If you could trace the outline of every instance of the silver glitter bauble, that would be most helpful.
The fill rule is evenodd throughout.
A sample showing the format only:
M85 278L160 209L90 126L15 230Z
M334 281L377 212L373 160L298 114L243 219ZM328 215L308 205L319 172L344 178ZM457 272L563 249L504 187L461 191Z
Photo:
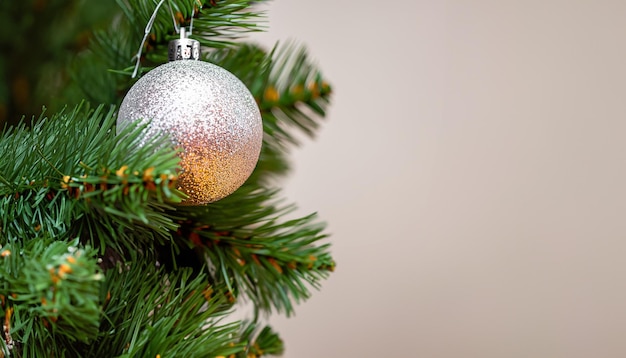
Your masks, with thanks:
M174 61L162 65L145 74L130 90L121 104L117 117L118 131L131 123L139 121L149 122L144 142L164 132L168 134L174 146L181 149L181 169L178 180L178 188L190 197L182 203L188 205L200 205L218 200L232 193L243 184L255 168L261 149L263 130L261 116L257 105L251 93L239 79L221 67L203 61Z

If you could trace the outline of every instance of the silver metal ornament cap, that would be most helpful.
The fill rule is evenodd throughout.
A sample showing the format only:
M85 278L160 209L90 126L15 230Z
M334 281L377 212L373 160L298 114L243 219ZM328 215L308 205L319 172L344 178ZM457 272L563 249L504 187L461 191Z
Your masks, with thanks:
M169 50L168 53L168 57L170 62L174 61L183 60L200 60L200 44L198 40L191 39L186 36L186 32L184 27L180 27L180 38L175 40L170 41L168 46Z

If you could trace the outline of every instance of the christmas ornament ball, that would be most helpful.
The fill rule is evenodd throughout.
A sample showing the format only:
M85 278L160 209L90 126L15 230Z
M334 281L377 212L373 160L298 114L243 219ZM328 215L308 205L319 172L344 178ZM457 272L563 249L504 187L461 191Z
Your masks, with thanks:
M181 149L180 154L181 159L177 185L189 198L184 201L184 205L200 205L216 201L229 195L242 185L254 170L260 154L263 134L261 115L255 100L245 85L235 76L221 67L202 61L185 60L166 63L150 71L138 80L126 95L118 111L117 124L118 132L129 124L136 122L149 123L141 145L164 132L168 135L174 147Z

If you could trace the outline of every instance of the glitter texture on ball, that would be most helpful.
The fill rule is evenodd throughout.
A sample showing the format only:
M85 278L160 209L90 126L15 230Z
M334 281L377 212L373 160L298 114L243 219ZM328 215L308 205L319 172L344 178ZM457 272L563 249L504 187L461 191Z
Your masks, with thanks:
M206 62L189 60L169 62L154 69L138 80L125 97L119 109L117 121L118 131L133 122L148 122L143 144L162 133L168 134L174 147L182 149L178 186L189 198L184 201L183 205L201 205L216 201L229 195L242 185L254 170L261 150L263 129L260 111L251 93L238 78L221 67Z

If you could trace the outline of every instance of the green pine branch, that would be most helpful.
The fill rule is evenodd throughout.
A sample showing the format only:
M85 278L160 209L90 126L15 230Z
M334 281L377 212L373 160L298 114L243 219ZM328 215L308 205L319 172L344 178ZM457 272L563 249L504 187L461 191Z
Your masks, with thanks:
M147 260L133 262L119 263L117 269L107 270L105 284L101 290L101 296L104 301L104 319L101 324L99 336L95 342L81 347L84 351L82 356L89 357L115 356L128 358L133 357L209 357L234 354L244 349L245 343L233 344L233 337L238 335L239 325L235 323L222 323L221 320L227 312L223 295L211 295L214 290L203 275L192 277L190 270L180 270L175 273L168 273Z
M176 229L176 224L162 213L184 197L175 187L178 156L165 145L165 138L143 145L142 128L130 128L116 135L114 126L115 120L113 108L105 112L103 105L94 110L84 106L39 120L31 130L26 130L23 125L15 129L8 129L0 138L0 156L13 159L0 162L0 209L2 213L2 235L25 238L35 237L42 231L61 239L81 236L104 251L107 247L136 250L138 242L153 244L155 239L163 241L169 238L169 230Z
M263 12L255 8L251 5L259 1L239 0L170 0L163 5L162 10L158 12L143 52L142 56L148 63L155 64L166 62L168 57L168 44L170 40L178 38L174 27L191 27L193 14L193 25L191 37L199 41L204 49L231 47L237 45L233 40L239 39L246 33L263 30L262 23L264 19ZM143 31L155 8L155 4L142 0L131 0L125 1L117 0L128 22L130 28L134 29L137 45L143 36Z
M81 245L77 239L70 242L58 241L48 236L42 236L35 240L31 240L24 243L17 239L9 240L0 250L0 310L6 326L2 337L4 356L12 356L14 349L21 348L23 356L63 356L76 342L88 342L96 337L101 316L99 293L103 277L97 264L95 250Z
M178 241L193 244L201 248L204 255L216 269L212 272L214 282L226 285L233 294L251 299L256 308L269 312L275 309L288 315L293 313L295 303L301 302L310 296L310 287L318 288L320 280L326 277L334 268L335 264L328 251L329 244L316 245L327 236L323 235L324 225L315 222L315 215L289 220L281 219L292 211L293 206L277 206L272 200L276 192L247 186L228 197L205 208L182 212L191 220L181 222Z
M263 356L271 355L280 356L284 351L284 345L282 340L276 332L274 332L270 326L265 326L261 327L256 321L251 321L249 322L245 322L242 327L241 338L247 342L246 349L235 356L238 358L255 358Z
M272 137L276 138L277 142L285 141L289 143L298 144L297 139L290 132L291 127L295 127L311 138L319 127L318 117L325 117L327 107L329 103L331 91L330 85L325 81L319 71L310 60L305 48L289 44L277 50L273 59L270 76L270 80L265 88L259 104L265 125L271 129Z
M89 45L73 59L69 74L73 80L73 85L65 89L65 98L70 99L82 96L93 103L107 103L118 104L124 94L134 81L130 77L134 68L134 59L144 34L144 30L155 8L157 1L141 0L116 0L121 12L111 19L109 28L95 30ZM169 40L177 38L174 23L178 26L191 26L192 12L194 16L192 38L196 38L206 50L238 46L234 41L249 32L262 30L263 12L251 5L260 1L228 0L217 1L197 0L169 0L160 8L146 43L142 49L142 61L141 74L167 61L168 45ZM172 13L169 8L171 4Z
M310 296L309 287L315 287L335 267L326 245L315 246L324 237L322 225L314 223L314 216L287 221L279 219L288 214L292 207L280 207L272 202L277 193L249 183L229 197L206 207L175 207L168 203L182 198L173 186L177 159L173 151L165 149L163 142L158 140L148 145L140 146L142 128L128 129L116 136L114 132L112 111L104 112L102 106L93 111L79 107L73 111L61 113L40 121L29 131L24 129L8 130L0 139L0 149L14 154L15 161L0 164L2 209L7 215L3 218L2 243L28 244L45 235L53 235L57 241L81 235L82 241L99 247L102 258L109 260L101 267L116 267L128 259L135 261L166 244L172 235L175 239L172 251L177 252L176 246L196 245L215 270L210 275L220 297L233 300L240 295L250 298L258 309L269 311L273 309L291 314L296 303ZM119 253L111 254L106 248L114 248ZM55 143L67 143L59 148ZM120 254L129 255L126 260Z

